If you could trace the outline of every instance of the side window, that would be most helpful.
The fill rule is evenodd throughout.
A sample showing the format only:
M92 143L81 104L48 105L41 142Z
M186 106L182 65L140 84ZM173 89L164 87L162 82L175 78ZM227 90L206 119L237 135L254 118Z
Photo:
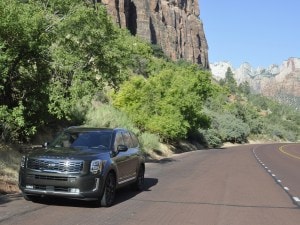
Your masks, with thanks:
M130 132L131 138L132 138L132 142L133 146L131 147L135 148L139 146L139 142L138 139L134 133Z
M129 133L130 132L123 132L123 136L125 145L129 148L132 148L132 142L131 137Z
M116 151L117 150L117 146L120 145L124 145L123 137L121 132L120 132L116 133L116 135L114 145L114 150Z

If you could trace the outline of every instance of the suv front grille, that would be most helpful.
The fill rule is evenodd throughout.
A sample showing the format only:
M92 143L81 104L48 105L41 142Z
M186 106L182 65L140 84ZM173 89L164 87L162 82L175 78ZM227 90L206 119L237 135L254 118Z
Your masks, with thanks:
M34 190L50 191L61 192L70 192L70 189L67 187L50 186L40 185L35 185L34 188Z
M83 161L81 160L55 160L39 159L29 158L27 164L27 168L40 171L46 171L60 173L78 173L82 171L83 167Z
M67 181L69 180L69 177L64 177L52 176L38 175L34 175L34 178L38 180L48 180L63 181ZM70 178L75 179L77 178L74 177L70 177Z

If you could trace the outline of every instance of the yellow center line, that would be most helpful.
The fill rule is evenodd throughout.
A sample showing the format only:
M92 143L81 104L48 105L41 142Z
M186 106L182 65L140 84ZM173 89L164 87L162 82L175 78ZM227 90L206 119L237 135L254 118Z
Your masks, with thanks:
M288 156L293 158L298 159L300 160L300 157L298 156L292 155L294 154L288 153L285 149L284 151L284 147L289 146L287 145L283 145L285 146L280 146L279 149L279 151L286 155L288 155Z

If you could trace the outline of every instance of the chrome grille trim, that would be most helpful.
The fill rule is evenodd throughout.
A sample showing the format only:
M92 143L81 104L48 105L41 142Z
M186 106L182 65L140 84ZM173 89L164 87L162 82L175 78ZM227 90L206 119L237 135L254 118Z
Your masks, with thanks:
M69 181L69 179L77 179L74 177L66 177L52 176L38 175L34 175L34 178L38 180L48 180L63 181Z
M82 171L83 167L83 161L81 160L61 160L45 159L41 159L29 158L27 162L27 168L30 169L38 171L42 171L56 173L78 173Z

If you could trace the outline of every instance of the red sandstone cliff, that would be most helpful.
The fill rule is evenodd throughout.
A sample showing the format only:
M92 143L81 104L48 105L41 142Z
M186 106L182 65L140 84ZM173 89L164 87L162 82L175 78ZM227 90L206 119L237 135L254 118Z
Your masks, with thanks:
M104 0L100 1L107 7L109 13L118 24L123 28L127 28L134 35L139 36L153 44L159 45L167 56L174 60L180 59L184 59L201 65L205 68L209 68L208 55L208 47L204 32L203 25L199 17L199 9L198 0Z

